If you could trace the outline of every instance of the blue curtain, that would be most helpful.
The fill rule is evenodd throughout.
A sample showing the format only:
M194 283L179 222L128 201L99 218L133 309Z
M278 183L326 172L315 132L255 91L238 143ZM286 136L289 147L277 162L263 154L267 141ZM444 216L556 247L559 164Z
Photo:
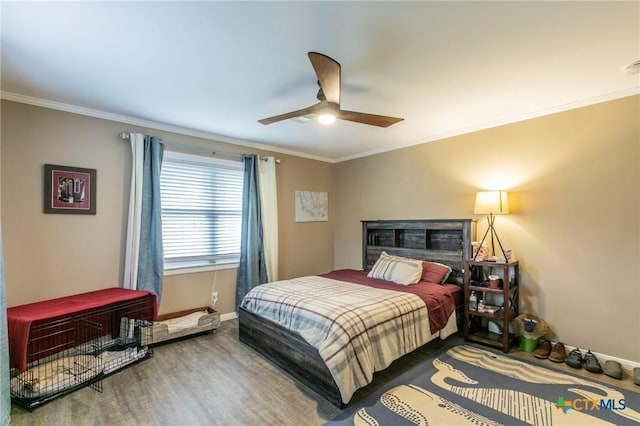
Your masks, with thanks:
M1 230L0 233L0 425L9 425L11 404L10 398L9 371L8 336L7 327L4 270Z
M160 139L146 135L144 139L143 184L141 215L141 221L137 289L151 291L157 295L157 302L159 307L163 284L163 256L162 233L162 219L160 189L160 175L164 149Z
M240 305L243 297L255 286L268 282L266 260L264 255L262 222L260 200L258 159L257 155L247 155L244 160L243 216L242 220L240 261L238 270L236 286L236 306Z

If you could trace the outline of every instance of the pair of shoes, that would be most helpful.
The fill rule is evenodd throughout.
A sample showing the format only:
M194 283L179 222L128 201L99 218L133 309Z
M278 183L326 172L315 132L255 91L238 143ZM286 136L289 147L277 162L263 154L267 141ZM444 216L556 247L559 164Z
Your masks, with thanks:
M619 362L611 360L607 360L604 364L603 371L606 375L617 379L621 379L622 377L622 372L621 365Z
M566 357L566 351L563 343L561 342L557 342L553 347L550 353L548 358L550 361L557 362L561 362L565 361Z
M633 369L633 380L635 384L640 386L640 367L637 367Z
M543 340L538 346L534 353L535 358L546 359L549 357L551 350L551 342L548 340Z
M570 366L574 368L582 368L583 361L582 356L582 354L579 348L576 348L571 351L566 359L565 363Z
M603 371L599 361L595 355L589 350L584 357L584 366L587 371L598 374L602 373Z
M566 364L574 368L580 368L584 367L587 371L598 374L603 371L599 361L595 355L589 350L583 357L581 352L579 348L574 348L569 354L566 360Z

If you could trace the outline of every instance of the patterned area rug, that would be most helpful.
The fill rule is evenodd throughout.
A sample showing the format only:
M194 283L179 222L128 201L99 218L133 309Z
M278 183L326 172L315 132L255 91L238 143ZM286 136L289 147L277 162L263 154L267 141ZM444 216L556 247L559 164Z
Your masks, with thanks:
M459 345L454 347L444 348L392 381L360 403L347 409L326 424L330 426L347 425L498 425L592 425L611 424L615 425L640 424L640 393L620 388L571 374L534 365L488 349L467 345Z

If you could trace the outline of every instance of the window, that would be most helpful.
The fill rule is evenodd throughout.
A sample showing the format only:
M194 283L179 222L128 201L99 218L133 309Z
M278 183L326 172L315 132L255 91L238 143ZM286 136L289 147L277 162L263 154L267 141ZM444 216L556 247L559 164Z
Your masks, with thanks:
M164 270L234 263L239 262L242 209L243 177L243 163L201 156L165 151L161 172L160 182L162 203L162 214L164 261Z

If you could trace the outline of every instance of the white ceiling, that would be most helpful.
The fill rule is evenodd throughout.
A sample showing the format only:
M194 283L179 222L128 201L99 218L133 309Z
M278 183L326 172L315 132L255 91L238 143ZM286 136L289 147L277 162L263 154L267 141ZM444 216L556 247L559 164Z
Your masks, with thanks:
M639 93L640 75L625 75L624 68L640 58L640 2L146 2L1 2L2 21L1 97L163 129L289 152L329 161L338 161ZM316 51L329 55L342 64L342 108L406 119L386 129L343 121L329 127L311 121L303 124L293 119L265 126L256 120L315 104L318 86L306 52Z

